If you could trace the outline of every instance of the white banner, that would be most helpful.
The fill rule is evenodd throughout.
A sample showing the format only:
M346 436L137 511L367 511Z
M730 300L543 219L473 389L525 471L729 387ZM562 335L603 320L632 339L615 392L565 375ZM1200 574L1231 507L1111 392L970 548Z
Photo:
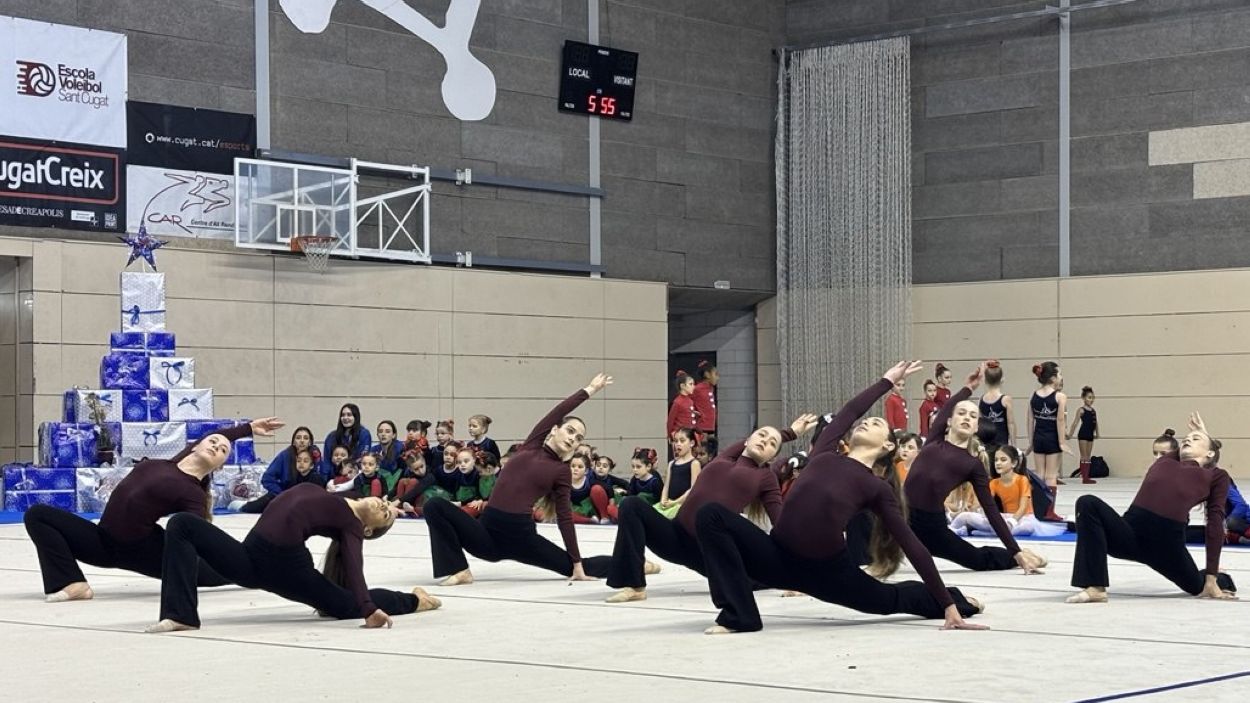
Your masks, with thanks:
M126 148L127 38L122 34L0 16L0 74L6 79L0 82L0 134L38 140L59 141Z
M137 232L142 223L149 235L226 239L233 240L235 218L234 195L234 176L210 173L140 166L127 166L127 227L130 232Z

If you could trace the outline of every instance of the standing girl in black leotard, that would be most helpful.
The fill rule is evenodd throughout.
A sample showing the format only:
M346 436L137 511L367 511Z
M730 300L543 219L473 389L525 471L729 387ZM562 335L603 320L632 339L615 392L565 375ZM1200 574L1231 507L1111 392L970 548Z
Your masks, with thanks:
M979 409L982 420L993 425L995 432L994 437L985 441L991 447L998 447L1010 444L1014 445L1016 434L1012 397L1002 392L1003 370L998 360L992 359L985 363L984 378L986 389L979 401Z
M1062 521L1054 510L1063 453L1071 453L1060 434L1060 428L1066 427L1066 395L1061 391L1062 379L1059 365L1051 360L1033 366L1033 371L1041 387L1031 395L1028 428L1037 470L1042 476L1052 497L1052 503L1047 515L1040 519Z
M1094 407L1095 395L1091 386L1083 386L1081 396L1083 403L1077 410L1072 425L1067 434L1067 439L1071 438L1073 434L1077 434L1080 457L1079 469L1083 484L1093 484L1098 482L1090 478L1090 465L1094 440L1099 438L1098 418Z

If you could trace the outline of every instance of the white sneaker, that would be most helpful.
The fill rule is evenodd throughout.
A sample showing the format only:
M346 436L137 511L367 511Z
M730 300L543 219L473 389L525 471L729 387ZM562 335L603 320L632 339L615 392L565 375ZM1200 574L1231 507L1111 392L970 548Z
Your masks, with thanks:
M229 503L227 507L230 511L234 512L238 512L248 502L243 500L236 500Z

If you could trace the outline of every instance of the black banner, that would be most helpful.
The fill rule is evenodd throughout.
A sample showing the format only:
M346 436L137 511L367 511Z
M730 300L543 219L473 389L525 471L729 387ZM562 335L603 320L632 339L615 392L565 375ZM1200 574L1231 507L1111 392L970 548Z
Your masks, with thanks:
M104 147L63 143L51 144L0 136L0 224L55 227L86 230L125 231L125 150Z
M234 158L252 158L256 147L256 132L255 117L246 114L128 101L127 106L128 160L130 164L194 171L234 174Z

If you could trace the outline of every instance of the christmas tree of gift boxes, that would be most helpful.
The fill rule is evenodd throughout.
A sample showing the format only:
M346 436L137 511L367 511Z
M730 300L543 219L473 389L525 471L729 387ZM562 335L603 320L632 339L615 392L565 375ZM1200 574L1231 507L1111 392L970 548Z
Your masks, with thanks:
M213 389L195 387L195 359L176 355L175 334L166 330L164 273L122 272L121 277L121 330L110 335L110 351L101 361L99 386L95 389L75 388L65 392L62 421L41 423L37 465L9 465L4 472L4 509L20 511L38 503L85 512L101 511L108 494L132 464L144 459L169 459L207 435L248 420L214 418ZM237 441L226 463L214 476L215 502L223 505L238 494L239 483L259 483L258 463L251 438Z

